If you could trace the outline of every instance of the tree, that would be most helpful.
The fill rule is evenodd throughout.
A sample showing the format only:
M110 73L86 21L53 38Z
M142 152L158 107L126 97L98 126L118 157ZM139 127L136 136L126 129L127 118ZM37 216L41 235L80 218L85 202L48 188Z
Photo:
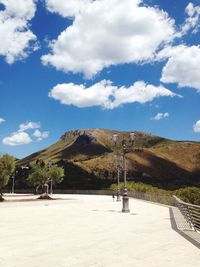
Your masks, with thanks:
M41 159L37 159L36 161L36 165L40 165L41 167L45 167L45 162Z
M12 173L14 172L15 168L15 158L7 154L4 154L0 159L0 201L2 201L4 200L2 196L2 188L7 185L7 184Z
M58 165L53 165L49 167L49 174L50 182L52 179L52 182L54 185L58 183L61 183L63 181L64 173L64 169L61 167L56 166Z
M55 165L53 166L47 166L36 163L36 164L32 166L31 172L27 179L35 188L36 186L36 192L40 186L41 189L42 187L42 195L39 197L44 199L49 198L48 194L49 184L52 178L53 184L62 182L64 174L64 169Z
M42 192L45 193L45 189L46 185L48 182L49 177L48 175L48 171L46 167L45 166L43 167L40 165L36 163L36 164L31 166L31 173L29 175L27 179L30 183L31 184L35 187L36 187L36 192L39 187L43 188L42 189ZM48 194L48 192L46 189L46 194Z

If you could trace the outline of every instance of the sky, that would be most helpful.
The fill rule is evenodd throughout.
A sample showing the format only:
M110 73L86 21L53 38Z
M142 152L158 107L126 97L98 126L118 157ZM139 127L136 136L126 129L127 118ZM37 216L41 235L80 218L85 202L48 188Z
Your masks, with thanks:
M0 152L12 154L19 159L46 147L56 142L64 132L75 129L98 128L133 131L142 131L175 140L185 140L200 141L200 0L168 0L65 0L0 0Z

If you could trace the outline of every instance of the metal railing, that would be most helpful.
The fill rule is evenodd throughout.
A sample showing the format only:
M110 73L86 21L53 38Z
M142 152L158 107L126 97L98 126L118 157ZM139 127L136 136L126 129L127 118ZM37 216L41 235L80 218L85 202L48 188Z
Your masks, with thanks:
M150 192L145 192L129 191L128 194L129 197L143 200L158 203L173 206L175 206L175 201L173 197L169 195L161 194ZM76 194L95 195L113 195L113 190L88 190L60 189L54 189L53 192L55 194ZM22 194L34 194L36 190L32 189L17 189L16 188L15 193ZM4 190L4 193L9 193L8 191ZM121 191L121 197L124 191Z
M200 230L200 206L187 203L179 199L178 197L174 196L173 196L175 200L176 204L176 205L179 209L181 213L182 213L186 220L190 225L192 229L199 232Z
M140 192L134 191L136 192L130 191L128 193L129 197L130 197L143 200L157 203L166 205L175 206L175 202L173 197L169 195L156 193L154 192Z
M128 194L129 197L139 199L157 203L168 205L175 206L175 202L173 197L169 195L160 194L151 192L137 192L129 191ZM69 190L57 189L53 191L56 194L79 194L98 195L113 195L113 191L111 190ZM120 193L121 197L123 195L123 191L121 191ZM114 191L115 195L117 194L116 190L115 192Z

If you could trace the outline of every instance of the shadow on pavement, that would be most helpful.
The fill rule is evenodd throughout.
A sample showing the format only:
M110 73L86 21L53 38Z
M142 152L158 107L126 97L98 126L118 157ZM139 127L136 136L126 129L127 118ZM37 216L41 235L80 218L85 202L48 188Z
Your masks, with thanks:
M198 248L200 249L200 233L197 232L192 229L191 228L189 224L185 219L181 213L178 208L174 207L170 207L169 210L171 225L172 229L178 233Z

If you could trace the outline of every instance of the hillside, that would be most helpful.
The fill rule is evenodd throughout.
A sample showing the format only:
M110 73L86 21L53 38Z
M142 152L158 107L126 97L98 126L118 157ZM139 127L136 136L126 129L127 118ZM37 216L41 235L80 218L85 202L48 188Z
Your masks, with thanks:
M176 188L187 185L200 185L200 174L197 168L197 160L200 154L200 143L196 142L174 141L144 133L135 131L135 140L133 144L129 139L130 132L124 132L101 129L88 129L84 130L67 131L58 142L47 148L18 161L18 166L30 164L39 159L45 161L46 163L50 161L56 163L65 167L66 172L66 176L63 182L60 186L64 188L97 188L107 186L116 179L116 169L114 159L115 154L120 155L121 151L121 146L123 135L127 144L127 155L126 153L128 171L127 175L129 180L140 181L158 186L164 188ZM119 134L119 139L116 146L113 141L113 134Z

